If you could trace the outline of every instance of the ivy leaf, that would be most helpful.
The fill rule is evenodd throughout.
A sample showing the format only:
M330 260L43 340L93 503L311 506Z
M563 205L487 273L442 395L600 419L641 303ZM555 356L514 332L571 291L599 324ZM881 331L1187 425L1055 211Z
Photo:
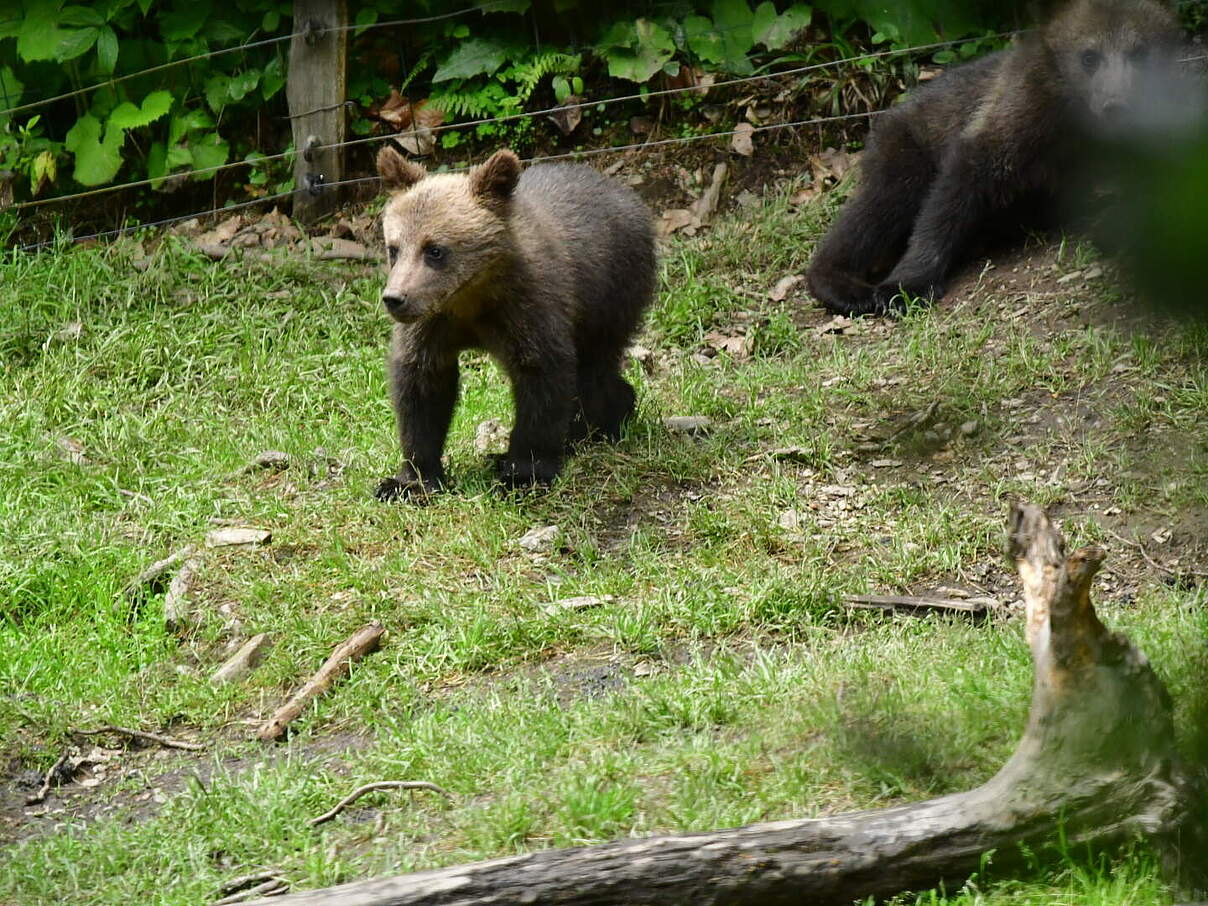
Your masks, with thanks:
M159 16L160 34L164 41L180 42L194 38L198 35L211 12L211 3L207 0L193 0L184 6Z
M101 73L112 74L115 68L119 52L117 35L112 28L106 25L100 31L97 41L97 51L98 63Z
M282 58L278 56L273 58L264 68L261 83L261 93L264 100L268 101L279 92L286 82Z
M113 110L108 120L107 131L124 130L145 126L165 115L171 107L173 100L172 94L167 89L151 93L145 98L140 108L129 102L124 102Z
M19 104L24 91L24 85L15 75L10 66L2 66L0 70L0 105L0 109L7 109Z
M256 69L250 69L231 77L228 89L228 95L231 101L239 101L256 88L260 80L260 71Z
M646 82L670 60L675 48L671 34L664 28L651 20L640 18L631 24L632 34L627 47L615 46L605 54L608 61L610 76L642 83Z
M752 27L754 16L746 0L714 0L712 6L713 22L723 47L724 59L721 63L729 72L742 75L754 72L748 55L753 46Z
M272 32L276 31L280 24L281 18L280 13L275 10L271 10L264 13L261 24L261 30L265 32ZM358 12L358 19L361 14Z
M31 163L29 175L33 195L38 194L43 187L44 182L53 183L57 177L57 165L54 153L48 149L38 154Z
M227 161L229 153L229 145L217 132L210 132L190 141L188 147L192 157L193 166L200 170L220 166ZM199 181L213 178L214 172L197 174L194 178Z
M60 31L61 38L55 52L55 59L60 62L72 60L86 53L97 41L100 35L100 30L92 27Z
M206 24L203 31L204 37L212 43L221 44L239 44L245 42L247 34L246 30L230 22L223 20L213 20Z
M198 108L172 117L169 129L168 145L176 145L187 133L200 129L212 128L214 124L213 118L203 109Z
M162 183L162 178L167 175L166 158L166 147L163 142L157 141L152 143L148 151L146 166L148 177L152 180L151 188L156 191Z
M138 4L142 14L144 17L148 15L149 11L154 0L138 0Z
M105 25L105 19L93 9L82 6L69 6L62 9L57 16L57 20L60 25L79 27L99 27Z
M354 32L354 36L358 36L364 32L368 26L378 21L379 17L379 13L377 9L370 7L359 10L354 20L357 27Z
M752 27L753 37L756 43L762 44L769 50L779 50L789 43L795 35L810 24L812 13L811 7L796 3L778 15L771 1L766 0L756 8Z
M0 21L0 40L19 36L24 18L18 6L12 13L3 17Z
M505 46L491 39L473 38L464 42L453 51L431 78L433 83L455 79L464 79L483 74L491 75L500 68L507 59L508 51Z
M220 113L225 106L229 97L230 77L220 73L212 76L205 82L204 91L207 103L215 113Z
M179 146L169 149L166 156L165 165L167 172L173 172L183 168L192 168L194 163L192 152L186 146Z
M76 181L85 186L95 186L113 181L121 165L120 152L125 133L119 129L107 129L103 142L101 138L102 126L101 121L89 113L79 118L65 136L64 147L75 156L75 165L73 175Z
M684 19L682 26L688 49L702 61L711 64L719 64L725 61L725 50L719 34L709 18L701 16L691 16Z
M64 33L57 25L58 3L53 0L35 0L26 4L24 16L17 39L17 53L24 62L47 61L56 59L56 51Z

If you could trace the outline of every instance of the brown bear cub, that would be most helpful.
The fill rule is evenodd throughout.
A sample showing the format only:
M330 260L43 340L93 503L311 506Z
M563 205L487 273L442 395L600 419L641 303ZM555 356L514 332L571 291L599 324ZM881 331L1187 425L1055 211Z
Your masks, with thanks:
M1048 25L1021 38L1015 46L945 72L875 120L862 161L860 184L814 252L808 272L808 289L827 309L851 316L902 307L903 295L927 300L942 297L950 270L978 237L1008 234L1035 217L1051 216L1059 194L1082 178L1092 140L1128 127L1145 89L1172 67L1181 36L1173 12L1155 0L1073 0Z
M390 272L381 298L394 323L388 369L403 458L402 470L381 482L375 494L382 500L435 493L446 482L441 456L458 392L458 354L465 349L483 349L499 362L510 379L516 415L508 450L497 462L499 480L510 487L552 482L561 469L568 444L594 434L615 440L635 406L635 391L621 375L624 352L654 294L656 282L654 240L651 213L632 190L581 164L537 165L523 171L515 154L502 150L465 174L431 174L389 146L377 155L378 172L392 193L382 216Z

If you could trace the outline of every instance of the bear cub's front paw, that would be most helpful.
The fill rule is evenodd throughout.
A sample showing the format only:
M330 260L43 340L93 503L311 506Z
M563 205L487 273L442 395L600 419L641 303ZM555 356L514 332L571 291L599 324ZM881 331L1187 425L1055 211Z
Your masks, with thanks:
M531 457L523 459L518 459L503 455L496 460L497 479L508 488L523 488L538 485L547 485L553 482L560 472L562 464L561 459Z
M426 502L429 498L442 490L442 485L439 481L424 480L416 476L389 476L381 480L374 491L374 496L380 501L389 502L401 499L417 502Z

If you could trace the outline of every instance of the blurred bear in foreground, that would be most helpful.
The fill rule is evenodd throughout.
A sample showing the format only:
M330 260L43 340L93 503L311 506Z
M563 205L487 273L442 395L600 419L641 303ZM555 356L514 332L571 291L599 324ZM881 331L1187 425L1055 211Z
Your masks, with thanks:
M828 309L848 316L904 307L905 297L929 300L941 297L952 268L980 237L1009 235L1027 224L1050 222L1060 195L1083 182L1101 140L1111 141L1132 127L1153 86L1171 85L1181 36L1173 11L1155 0L1073 0L1045 26L1022 36L1013 47L946 71L876 119L862 160L859 186L815 250L806 276L811 294Z

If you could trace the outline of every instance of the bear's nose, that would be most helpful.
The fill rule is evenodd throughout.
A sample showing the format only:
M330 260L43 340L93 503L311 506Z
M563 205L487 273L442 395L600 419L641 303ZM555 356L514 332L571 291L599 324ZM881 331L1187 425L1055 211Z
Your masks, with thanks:
M382 300L388 314L396 320L404 323L415 320L417 315L411 298L405 294L383 293Z
M1103 120L1107 123L1114 125L1118 124L1124 119L1128 112L1128 108L1126 104L1118 100L1112 100L1104 104L1101 114Z

